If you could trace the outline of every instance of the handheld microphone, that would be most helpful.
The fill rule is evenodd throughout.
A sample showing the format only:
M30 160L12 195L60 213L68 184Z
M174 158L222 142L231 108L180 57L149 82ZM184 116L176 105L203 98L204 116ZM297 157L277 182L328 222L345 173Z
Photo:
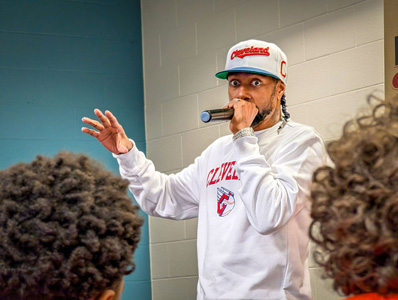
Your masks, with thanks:
M233 108L224 108L226 109L221 109L207 110L203 111L200 116L201 120L205 123L212 121L230 120L233 118L234 110Z

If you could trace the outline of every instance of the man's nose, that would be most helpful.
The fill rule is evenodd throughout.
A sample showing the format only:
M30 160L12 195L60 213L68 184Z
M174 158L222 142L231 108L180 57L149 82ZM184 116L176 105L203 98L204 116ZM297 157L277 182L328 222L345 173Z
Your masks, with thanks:
M250 96L248 91L246 87L242 85L242 86L239 87L238 91L237 98L248 101L250 100Z

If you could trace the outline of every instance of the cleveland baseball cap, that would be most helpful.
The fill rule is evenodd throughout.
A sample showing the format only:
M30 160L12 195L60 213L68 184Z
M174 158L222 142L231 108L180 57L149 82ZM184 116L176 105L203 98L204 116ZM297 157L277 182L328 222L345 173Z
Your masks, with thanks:
M225 70L216 73L215 77L226 80L229 73L238 73L236 72L252 73L271 76L280 80L287 86L287 58L283 51L275 44L263 41L251 39L252 40L243 41L233 46L228 53L226 63Z

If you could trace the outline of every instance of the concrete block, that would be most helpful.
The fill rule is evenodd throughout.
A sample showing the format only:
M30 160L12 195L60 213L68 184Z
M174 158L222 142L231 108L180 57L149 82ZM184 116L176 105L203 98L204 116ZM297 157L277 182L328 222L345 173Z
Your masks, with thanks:
M313 295L313 299L316 300L338 300L346 297L339 296L337 292L333 290L332 286L332 282L331 279L324 279L322 276L323 272L322 269L318 268L311 268L310 271L311 283Z
M157 171L163 172L176 169L182 167L182 153L181 138L179 135L175 135L155 140L148 141L147 146L147 152L148 158L152 160L155 165Z
M48 140L59 140L62 136L62 140L73 140L76 134L70 129L74 127L75 120L72 118L74 111L72 107L67 107L59 105L47 106L41 106L30 104L0 104L0 109L3 113L0 119L0 127L7 130L0 131L0 139L20 139L29 140L33 139Z
M136 268L133 273L128 276L125 277L125 281L150 281L151 279L150 268L150 259L149 246L140 246L140 244L134 253L134 260L136 267Z
M222 48L218 49L216 52L216 70L217 72L221 71L225 69L226 61L229 49L236 43L233 43L229 45L226 45ZM228 84L227 80L217 79L217 86L224 86Z
M146 132L146 138L148 141L156 139L162 137L163 125L162 113L161 104L156 104L152 105L147 105L145 114L145 118L146 126L145 124Z
M144 36L143 47L143 65L146 72L150 70L156 70L160 68L161 66L161 61L160 38L160 34L148 34Z
M212 126L207 128L201 129L182 134L183 163L184 168L195 161L193 160L200 155L209 145L219 137L219 131L214 129Z
M313 60L293 66L288 69L288 82L286 94L286 98L288 105L294 106L292 105L301 104L313 100L329 96L331 94L330 89L329 67L327 58L321 58Z
M228 95L227 86L223 85L223 86L218 87L201 92L198 94L199 102L199 114L205 110L214 109L220 109L229 102ZM214 122L204 123L199 119L199 126L202 127L214 126L217 124Z
M118 73L102 74L84 73L76 77L83 77L81 85L88 81L88 87L81 87L83 96L88 98L81 102L80 105L90 105L90 102L101 102L100 94L104 88L105 96L104 94L105 99L104 104L107 105L111 104L113 106L126 106L135 105L135 103L139 103L143 110L144 101L143 82L142 76L136 77L130 75L122 72ZM101 83L105 81L103 89ZM99 91L95 93L94 88Z
M214 8L216 13L220 11L229 9L239 4L240 1L238 0L215 0L214 3Z
M214 10L214 5L213 0L190 1L180 0L176 0L177 24L180 26L185 26L188 24L196 22L200 19L206 16L213 14Z
M77 72L49 71L42 71L42 85L42 97L41 102L46 105L54 105L55 100L60 103L66 103L73 106L85 106L93 109L110 103L109 101L105 101L105 88L111 88L112 82L102 74ZM113 96L113 100L117 102L118 98L116 92ZM126 87L127 91L129 88L127 85Z
M201 55L207 54L210 51L223 47L227 44L234 43L236 42L235 31L235 17L233 8L228 10L222 11L216 14L205 15L205 16L198 20L197 24L198 44L198 54Z
M175 29L177 24L176 4L175 1L150 1L152 2L143 1L144 9L142 9L142 20L143 36L152 35L158 33L166 32Z
M194 298L188 298L188 286L190 289L192 285L191 283L192 281L190 276L186 278L175 278L156 280L152 281L152 300L179 300L196 299ZM189 293L192 294L192 292Z
M169 254L168 249L168 245L167 243L163 243L161 244L152 244L151 247L151 276L153 280L165 278L169 278L169 269L168 260Z
M186 59L194 57L197 53L197 43L196 28L194 23L183 26L178 26L175 30L163 33L160 36L161 58L162 65L166 65L175 64Z
M299 23L301 24L294 25L275 31L269 33L258 37L259 40L263 40L269 42L275 43L286 54L288 61L288 71L290 66L300 63L305 61L304 33L304 27L303 23Z
M163 135L165 136L181 132L184 132L198 128L199 117L198 106L198 98L196 94L195 94L164 102L162 105L163 127Z
M197 257L196 250L196 240L191 240L189 241L185 241L170 243L168 245L169 251L169 266L170 276L173 277L191 276L198 275Z
M240 3L236 8L236 27L237 41L240 41L255 37L279 29L279 23L278 2L271 0L251 0Z
M216 70L216 52L210 52L185 61L181 62L179 66L180 82L180 95L182 96L199 92L208 89L213 88L217 86L217 80L215 76Z
M375 86L355 91L352 92L330 97L310 103L307 108L309 117L309 125L313 126L321 135L326 140L336 138L341 136L343 127L345 122L353 118L364 111L368 111L369 108L366 100L368 95L376 90L382 88L379 86Z
M185 279L186 286L187 288L187 298L185 299L196 299L197 295L197 289L198 281L198 277L189 277Z
M384 46L383 41L378 41L373 43L345 51L337 53L328 57L330 74L331 90L332 94L338 94L378 84L383 83L384 79L384 64L383 60L384 54Z
M178 68L176 64L171 66L167 66L156 69L150 70L146 70L145 75L145 96L147 105L159 104L164 101L173 99L179 97L179 83Z
M303 124L307 124L308 126L309 121L308 110L307 106L312 104L308 103L300 104L292 106L289 105L289 101L287 101L287 109L290 114L290 119L294 121Z
M41 86L42 82L42 71L28 70L4 69L0 69L0 103L6 104L7 103L21 104L25 103L29 103L42 104L42 90ZM21 88L21 83L23 83L23 88Z
M121 300L128 300L132 299L137 298L137 294L138 295L140 299L151 299L151 281L126 281L122 295Z
M305 55L307 60L334 53L347 49L355 47L355 24L354 11L352 7L349 7L338 11L317 17L307 21L304 23L305 37Z
M232 137L232 133L229 128L229 123L230 123L228 120L227 122L221 123L219 126L220 133L220 137L222 136L231 135L231 139Z
M4 68L21 69L43 69L43 62L44 58L42 54L42 44L43 36L36 36L28 34L17 34L4 32L0 32L0 40L2 41L2 45L0 48L0 67Z
M383 0L370 0L358 4L354 6L355 18L356 45L360 45L383 39L384 37L384 7Z
M196 239L197 237L197 233L198 219L196 218L193 219L185 220L185 234L186 239Z
M294 0L280 0L280 28L295 24L323 14L327 12L327 0L302 0L298 1Z
M180 221L166 219L155 217L150 217L150 229L151 233L150 240L151 245L168 242L176 241L180 241L185 239L185 235L184 222Z
M363 0L328 0L328 1L327 5L329 13L331 11L337 10L348 6L351 6L360 2L365 1Z

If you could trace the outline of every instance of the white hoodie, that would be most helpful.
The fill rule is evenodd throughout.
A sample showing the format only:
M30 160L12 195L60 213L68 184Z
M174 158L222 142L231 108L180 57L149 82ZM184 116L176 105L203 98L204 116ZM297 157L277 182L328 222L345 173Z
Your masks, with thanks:
M185 219L198 217L197 245L199 278L197 300L224 299L263 299L272 300L311 299L311 290L307 265L308 249L308 229L310 221L308 199L312 173L315 168L326 163L326 154L322 140L318 134L310 127L289 121L282 130L278 130L280 122L272 127L264 130L255 132L255 136L242 137L233 142L232 135L219 138L207 148L195 162L177 174L167 175L155 171L154 165L135 146L129 153L115 156L119 162L121 175L130 181L130 189L142 209L150 215L175 219Z

